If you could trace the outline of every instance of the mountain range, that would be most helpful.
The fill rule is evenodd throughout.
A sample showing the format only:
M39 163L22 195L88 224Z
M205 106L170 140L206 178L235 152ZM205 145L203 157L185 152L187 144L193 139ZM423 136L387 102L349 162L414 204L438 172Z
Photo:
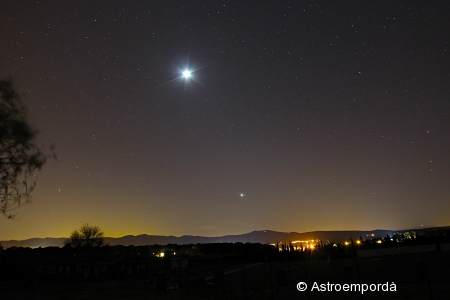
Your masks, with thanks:
M379 230L367 231L317 231L300 233L294 232L280 232L268 230L256 231L244 234L236 235L228 235L217 237L211 237L184 235L179 237L141 234L136 236L130 235L117 238L105 237L105 243L112 246L119 245L127 246L132 245L136 246L157 244L161 245L172 244L186 244L209 243L234 243L238 242L245 243L252 243L271 244L279 242L287 243L295 241L320 240L324 243L329 242L342 242L351 238L354 240L361 238L366 239L379 238L384 237L399 231L385 230ZM0 244L4 247L29 247L33 248L54 246L58 247L62 247L66 238L51 238L34 238L23 240L18 240L0 241Z

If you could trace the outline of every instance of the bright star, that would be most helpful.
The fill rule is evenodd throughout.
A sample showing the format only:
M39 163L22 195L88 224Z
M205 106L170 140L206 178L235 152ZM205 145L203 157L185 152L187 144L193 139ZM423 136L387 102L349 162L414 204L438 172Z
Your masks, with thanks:
M188 78L191 76L191 71L187 70L185 70L184 72L183 70L182 76L187 79Z
M178 80L183 79L184 79L184 81L185 87L192 80L197 82L196 76L192 74L204 68L205 68L211 64L201 67L197 68L187 69L189 67L186 65L182 68L187 68L183 70L183 69L178 68L177 67L179 76L172 79L164 82L154 89L159 88L165 85Z

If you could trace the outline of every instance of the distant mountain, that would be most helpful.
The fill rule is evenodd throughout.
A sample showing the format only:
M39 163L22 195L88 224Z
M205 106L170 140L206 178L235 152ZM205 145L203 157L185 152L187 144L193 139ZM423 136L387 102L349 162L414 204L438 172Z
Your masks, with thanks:
M34 238L23 240L0 241L0 243L4 248L13 247L11 246L24 247L28 247L33 248L44 247L55 246L62 247L64 243L64 241L68 238L52 238L46 237L48 238Z
M117 238L105 238L105 243L112 245L125 245L123 246L133 245L137 246L144 245L152 245L157 244L161 245L172 244L186 244L209 243L233 243L237 242L248 243L261 243L263 244L281 242L286 243L294 241L320 240L324 243L329 241L334 242L342 242L351 238L355 240L361 237L364 239L385 237L399 231L385 230L363 231L318 231L301 233L293 232L287 233L267 230L255 231L249 233L237 235L228 235L220 237L208 237L184 235L179 237L173 236L168 236L148 235L144 234L135 236L130 235ZM58 247L62 247L66 238L34 238L20 241L17 240L3 241L0 242L3 247L10 247L14 246L21 247L29 247L33 248L54 246Z

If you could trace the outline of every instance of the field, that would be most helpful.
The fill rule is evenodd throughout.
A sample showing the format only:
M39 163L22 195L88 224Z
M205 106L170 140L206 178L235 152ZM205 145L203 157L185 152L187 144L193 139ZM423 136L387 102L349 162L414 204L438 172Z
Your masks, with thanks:
M58 282L45 280L29 282L23 281L0 281L0 299L449 299L450 285L450 252L438 252L436 253L418 254L352 259L296 261L224 264L209 259L199 263L191 273L170 274L164 281L167 289L160 290L161 285L155 278L151 279L63 282ZM394 283L397 291L367 291L363 293L356 291L350 292L310 291L315 282L319 284L333 283L342 285L351 283L376 284ZM301 281L308 283L308 291L301 292L297 290L296 286Z

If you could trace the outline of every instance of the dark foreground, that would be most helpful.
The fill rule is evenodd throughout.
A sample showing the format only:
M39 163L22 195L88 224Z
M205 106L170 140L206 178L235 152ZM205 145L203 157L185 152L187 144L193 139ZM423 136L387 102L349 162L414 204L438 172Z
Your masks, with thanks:
M0 299L450 299L450 253L446 252L390 256L371 258L358 258L327 260L268 262L231 265L223 265L218 268L216 263L212 269L206 266L196 274L184 277L180 273L176 278L169 274L161 283L161 278L135 279L113 279L92 281L60 281L56 280L0 281ZM363 293L356 291L324 291L310 290L313 286L327 283L338 284L343 289L345 284L384 284L392 291L367 291ZM301 280L309 285L305 292L298 291L296 286Z

